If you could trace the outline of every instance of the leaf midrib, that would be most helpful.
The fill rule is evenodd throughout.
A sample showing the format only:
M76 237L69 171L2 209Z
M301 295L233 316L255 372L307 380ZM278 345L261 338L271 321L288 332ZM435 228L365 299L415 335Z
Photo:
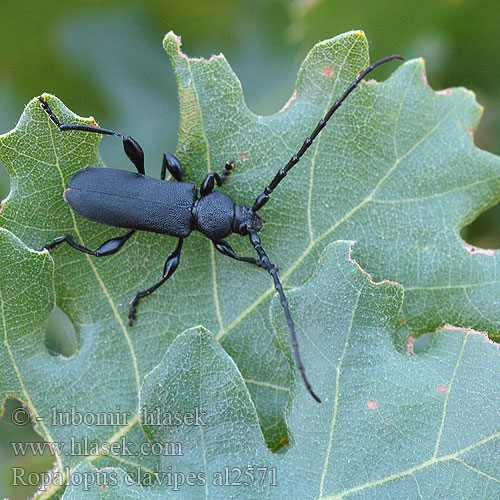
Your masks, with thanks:
M316 159L323 134L320 133L316 139L314 152L311 159L310 178L308 194L308 199L306 211L307 211L308 231L309 231L310 243L314 240L314 234L312 222L311 208L312 208L312 197L314 182L314 173L316 165ZM344 59L340 65L336 77L335 82L332 88L326 108L323 111L323 117L324 117L333 104L332 101L336 92L339 81L340 74L341 74L347 60L355 45L352 44L346 54Z
M217 279L217 274L214 245L209 244L210 252L210 259L212 271L212 277L215 311L220 331L224 329L219 299ZM212 172L210 156L210 146L206 135L202 110L196 84L192 86L196 100L197 106L199 111L201 134L202 139L205 144L207 170L208 173ZM191 68L191 59L186 58L188 70L191 77L191 82L196 82Z
M330 428L329 439L324 461L319 488L319 497L323 496L324 487L324 483L328 470L335 434L335 430L337 419L341 378L342 367L349 343L350 337L353 327L355 318L359 303L360 298L368 279L365 280L362 286L358 291L355 303L354 305L348 330L345 338L343 350L336 368L336 374L334 398L334 402L332 416L332 420Z

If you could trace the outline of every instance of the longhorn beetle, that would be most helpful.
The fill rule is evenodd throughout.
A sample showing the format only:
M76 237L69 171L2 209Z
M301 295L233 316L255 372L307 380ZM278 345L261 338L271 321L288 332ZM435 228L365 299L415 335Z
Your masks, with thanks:
M233 161L227 162L221 175L210 172L201 184L199 197L195 184L184 181L181 163L176 157L168 152L164 154L160 181L145 175L143 149L133 138L122 133L89 125L61 123L42 95L38 98L44 111L60 131L81 131L121 137L125 153L137 169L137 173L112 168L88 168L78 171L69 181L63 197L74 212L85 219L116 227L130 229L125 235L107 240L96 250L89 249L76 241L71 235L58 237L41 248L49 250L64 242L79 251L99 257L115 254L137 230L141 230L170 235L178 238L177 246L165 262L162 279L144 291L139 291L130 303L128 318L130 327L135 320L139 301L153 292L169 279L178 267L184 239L195 229L211 240L217 251L230 258L264 268L271 275L288 323L296 365L308 391L317 402L322 402L312 389L300 357L294 324L276 267L272 263L263 248L258 233L262 228L262 219L257 213L268 201L270 196L294 165L296 165L335 112L365 76L378 66L394 59L404 60L403 56L393 55L382 59L364 69L318 123L315 129L285 166L278 171L272 181L256 199L252 207L248 205L237 205L230 196L219 191L214 191L215 183L220 187L225 182L233 167ZM238 256L224 238L233 233L248 236L259 258ZM177 182L166 181L167 169Z

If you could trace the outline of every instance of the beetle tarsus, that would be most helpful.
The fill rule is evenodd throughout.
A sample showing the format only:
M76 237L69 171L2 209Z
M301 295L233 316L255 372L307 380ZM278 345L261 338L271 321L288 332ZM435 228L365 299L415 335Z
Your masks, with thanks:
M229 160L231 161L226 162L223 172L220 177L223 184L227 179L227 178L231 173L234 167L234 160Z
M235 252L231 246L227 241L223 240L211 240L215 248L222 254L228 257L238 261L247 262L255 265L258 267L264 267L264 266L260 259L256 259L252 257L245 257L237 256Z
M136 307L138 303L139 299L137 294L134 298L130 303L130 305L128 317L128 325L132 327L136 318Z

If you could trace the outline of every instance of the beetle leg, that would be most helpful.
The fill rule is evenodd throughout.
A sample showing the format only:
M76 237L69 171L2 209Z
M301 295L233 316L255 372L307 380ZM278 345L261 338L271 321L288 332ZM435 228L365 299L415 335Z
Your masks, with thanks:
M131 230L123 236L110 239L104 242L97 250L93 250L86 247L77 242L71 235L64 236L56 238L42 247L42 250L46 249L49 250L64 242L68 243L72 247L77 250L94 256L99 257L111 255L119 251L125 243L135 232L135 230Z
M215 181L217 182L218 186L221 186L223 182L220 176L216 173L210 172L206 177L202 183L201 187L200 188L200 196L204 196L212 192L215 186Z
M252 257L242 257L236 255L233 249L227 241L221 240L211 240L217 250L222 254L231 258L235 260L240 261L247 262L255 265L259 267L264 267L260 260Z
M161 180L166 180L166 172L167 168L170 173L175 179L175 180L179 182L183 182L183 175L182 166L179 160L173 155L167 152L163 156L163 160L161 174Z
M216 182L219 187L225 182L234 165L232 161L226 163L222 175L212 172L207 175L202 184L200 188L200 195L204 196L208 194L213 191Z
M227 178L230 174L234 166L234 161L232 160L227 162L226 161L223 172L220 177L222 183L217 185L220 186L227 180Z
M176 248L168 258L165 263L163 271L163 278L158 282L148 289L143 291L139 291L130 303L129 316L128 314L129 326L132 326L136 318L137 307L139 300L149 295L162 285L175 271L179 265L181 249L182 249L183 239L180 237Z
M87 132L97 133L105 135L114 135L122 138L124 150L127 156L135 166L139 174L145 174L144 163L144 153L139 143L129 136L118 132L90 125L80 124L61 123L49 106L46 100L41 95L38 98L44 111L45 111L53 123L58 127L60 131L68 131L73 130Z

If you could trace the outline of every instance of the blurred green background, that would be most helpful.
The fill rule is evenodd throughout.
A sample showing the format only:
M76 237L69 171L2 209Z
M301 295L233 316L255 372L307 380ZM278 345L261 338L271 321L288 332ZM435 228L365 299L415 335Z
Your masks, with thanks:
M500 154L500 29L500 2L480 0L401 0L397 1L381 0L344 2L331 0L226 0L170 2L166 1L58 0L4 0L0 26L2 49L0 53L0 134L13 128L27 102L44 91L56 94L75 112L83 116L93 115L102 126L130 134L141 143L146 153L146 168L151 175L159 176L162 152L175 150L177 141L178 105L174 78L161 44L164 34L172 29L183 38L183 49L188 55L209 57L213 53L223 52L242 82L248 105L255 113L270 114L279 110L291 95L300 63L314 43L352 29L364 29L370 42L372 60L398 52L408 58L422 56L426 59L429 84L435 89L462 85L474 91L485 110L475 141L478 147ZM34 470L46 470L52 466L52 457L14 457L10 441L35 440L31 426L15 427L9 414L17 405L11 399L0 422L0 498L25 498L37 488L11 487L10 467L24 466ZM463 231L464 239L483 248L500 248L500 208L494 206ZM70 327L64 327L64 318L56 311L47 325L49 347L56 353L70 354L74 345ZM131 168L122 153L120 141L103 140L100 151L108 167ZM0 200L9 193L9 181L4 167L0 164ZM395 68L381 67L373 78L384 79ZM57 335L58 328L70 333L65 344L61 345Z

